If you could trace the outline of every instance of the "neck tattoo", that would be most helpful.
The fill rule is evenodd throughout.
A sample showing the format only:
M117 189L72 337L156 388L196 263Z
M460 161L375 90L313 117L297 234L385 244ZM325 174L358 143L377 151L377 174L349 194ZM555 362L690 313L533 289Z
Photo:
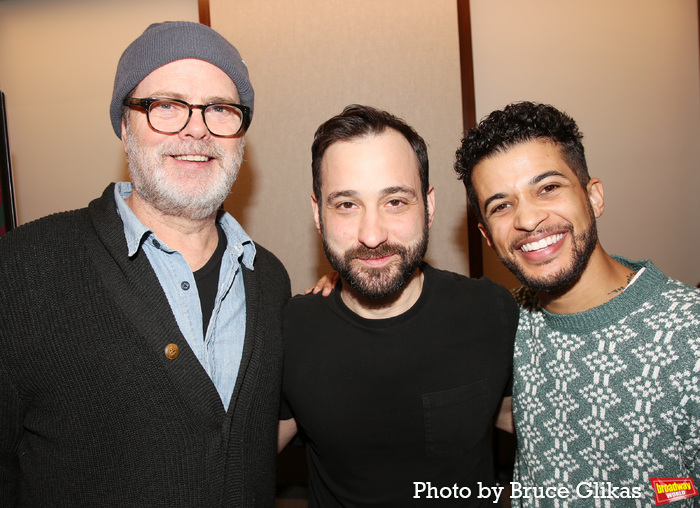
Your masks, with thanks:
M625 285L617 288L611 291L607 294L616 294L620 293L626 289L626 288L630 283L633 279L635 277L636 273L635 271L631 271L627 276L627 279Z

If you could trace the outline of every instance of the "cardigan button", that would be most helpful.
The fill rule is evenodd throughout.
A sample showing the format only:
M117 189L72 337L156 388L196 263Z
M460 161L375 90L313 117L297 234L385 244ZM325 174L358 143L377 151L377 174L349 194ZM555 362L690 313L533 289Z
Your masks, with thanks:
M164 351L165 355L168 359L173 360L177 358L179 354L179 347L175 344L171 343L166 346Z

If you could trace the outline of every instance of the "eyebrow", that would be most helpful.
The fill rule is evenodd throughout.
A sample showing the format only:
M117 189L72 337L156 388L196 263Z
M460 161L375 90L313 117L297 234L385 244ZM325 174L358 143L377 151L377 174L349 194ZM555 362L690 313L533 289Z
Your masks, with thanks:
M491 202L496 201L494 200L502 199L506 197L506 193L497 193L486 199L483 206L483 210L486 211Z
M206 98L207 99L203 102L206 104L217 103L231 103L236 104L241 102L240 100L236 100L232 97L216 96L211 96Z
M387 196L393 194L404 194L409 196L414 199L417 198L417 195L413 188L405 186L392 186L382 190L381 195L382 197Z
M541 174L534 177L530 180L529 185L534 185L551 176L556 176L564 178L568 180L570 179L567 176L559 171L555 170L551 170Z
M403 186L392 186L381 190L380 195L382 197L394 194L403 194L415 199L418 197L415 191L411 187ZM328 195L325 202L330 203L340 198L350 198L358 196L358 192L354 190L343 190L334 192Z
M329 204L336 200L340 198L351 198L356 196L358 192L351 190L346 190L342 191L337 191L332 193L327 196L326 201Z
M531 186L539 183L545 179L554 176L561 177L567 180L571 180L567 176L559 171L555 170L551 170L540 174L533 177L527 184ZM500 199L507 197L506 193L497 193L486 199L483 206L483 210L486 211L491 202Z
M159 90L151 93L148 97L161 97L181 100L189 103L188 97L184 94L170 91L163 90ZM222 103L231 103L235 104L239 102L232 97L216 96L210 96L204 99L203 104Z

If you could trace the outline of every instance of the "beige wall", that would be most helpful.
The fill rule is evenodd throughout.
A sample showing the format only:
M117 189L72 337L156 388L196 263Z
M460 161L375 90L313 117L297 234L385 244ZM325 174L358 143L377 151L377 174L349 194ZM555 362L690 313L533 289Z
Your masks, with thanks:
M1 0L0 5L0 87L7 95L8 124L19 222L24 223L51 213L85 206L102 192L108 182L128 179L121 143L112 130L109 118L109 105L117 62L123 50L151 23L172 19L198 20L198 8L195 0L25 0Z
M260 2L245 0L210 0L212 26L234 42L248 63L256 94L256 113L247 137L246 162L226 208L241 220L251 236L280 256L290 274L294 292L302 291L329 269L311 213L311 144L316 127L351 103L368 104L388 110L412 124L429 145L432 184L436 187L437 211L427 258L435 265L466 273L465 198L463 188L457 184L452 168L454 152L461 134L461 106L456 2L452 0L354 0L268 0Z
M591 0L572 2L553 0L471 0L477 119L512 101L527 99L550 103L574 116L582 130L591 175L601 178L605 187L606 210L598 225L603 247L609 252L636 258L651 258L666 273L695 286L700 280L700 235L697 230L700 217L700 99L697 0Z
M549 102L573 114L584 130L591 173L604 179L608 206L599 226L604 245L610 252L654 259L663 270L691 284L700 281L698 221L700 217L700 96L696 0L635 0L568 2L553 0L471 0L478 118L514 100L527 99ZM278 254L290 269L295 292L301 290L326 268L310 213L310 144L315 126L351 102L371 103L401 115L418 129L430 144L432 179L437 188L437 217L429 257L436 265L466 273L464 193L450 171L460 134L456 9L454 1L376 0L289 0L212 0L212 23L238 45L249 64L257 96L244 170L227 205L255 238ZM121 146L111 129L107 113L115 67L122 49L150 23L167 19L198 19L195 0L4 0L0 2L0 86L7 94L11 145L20 223L54 212L84 206L110 181L127 178ZM487 273L509 285L509 279L500 277L497 262L487 257Z

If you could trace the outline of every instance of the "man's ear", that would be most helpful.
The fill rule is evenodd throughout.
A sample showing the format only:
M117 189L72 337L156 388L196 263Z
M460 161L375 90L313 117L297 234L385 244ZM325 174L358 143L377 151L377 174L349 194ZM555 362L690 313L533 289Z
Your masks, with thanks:
M121 127L121 139L124 151L126 152L126 126L124 118L122 116Z
M321 234L321 226L319 205L316 197L313 192L311 195L311 203L315 222L317 231Z
M433 186L431 184L427 193L426 198L427 202L426 203L428 215L428 228L432 227L433 220L435 211L435 191Z
M478 224L478 228L482 235L486 240L489 247L494 248L490 235L486 226L484 226L480 221Z
M604 191L602 183L598 178L591 178L587 185L588 198L594 212L596 219L602 215L604 210Z

